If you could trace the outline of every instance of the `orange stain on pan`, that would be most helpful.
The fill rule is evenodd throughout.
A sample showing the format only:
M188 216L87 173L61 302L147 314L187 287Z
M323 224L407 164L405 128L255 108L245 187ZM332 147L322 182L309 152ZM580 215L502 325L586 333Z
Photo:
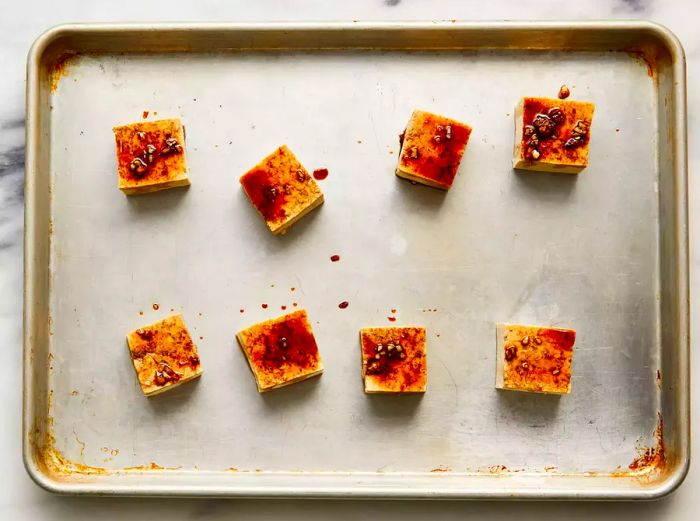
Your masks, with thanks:
M76 53L64 53L57 58L50 70L49 80L50 82L50 91L54 93L57 89L61 78L68 76L69 66L72 59L76 57Z
M655 444L649 447L641 448L638 449L639 455L627 466L633 475L645 475L650 474L656 471L663 471L666 466L666 457L663 436L663 419L659 411L657 425L654 431Z

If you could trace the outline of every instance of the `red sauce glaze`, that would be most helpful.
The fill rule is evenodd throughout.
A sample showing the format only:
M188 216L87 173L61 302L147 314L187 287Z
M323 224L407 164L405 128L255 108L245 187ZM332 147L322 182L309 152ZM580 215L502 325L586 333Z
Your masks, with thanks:
M172 135L160 129L155 131L151 130L133 131L134 134L142 133L143 139L126 140L121 142L117 141L117 158L118 164L126 167L122 170L120 167L120 175L123 179L131 181L142 181L146 179L152 180L169 178L173 162L167 159L184 153L184 143L178 140L178 144L182 147L182 151L172 154L162 154L162 150L165 145L165 140ZM154 146L153 161L142 175L138 175L130 170L130 163L137 157L143 159L148 145Z
M315 367L318 359L318 348L314 337L301 317L293 317L282 322L271 325L261 340L266 349L255 350L252 355L252 360L258 365L268 370L278 368L284 365L289 365L301 368Z
M376 376L385 376L394 371L402 362L405 358L405 352L404 354L404 358L401 358L401 354L395 348L391 351L382 352L380 358L375 358L376 351L376 347L372 350L370 350L370 357L366 369L366 374Z
M471 131L460 125L451 124L451 139L446 139L445 125L440 121L436 121L428 116L423 122L424 126L435 129L434 134L440 136L440 141L433 140L430 145L434 152L430 154L421 153L420 147L418 147L418 157L412 157L411 151L403 150L402 163L412 166L421 176L446 186L451 186L461 161L464 145L468 141ZM437 130L438 125L443 127L442 133Z
M517 365L514 369L521 377L532 379L542 383L550 382L559 385L563 382L570 380L570 376L562 373L553 374L554 369L561 371L562 365L554 366L551 368L545 368L529 365L526 368L521 365Z
M313 175L314 179L319 180L323 180L327 178L329 173L327 168L322 168L321 169L317 169L313 171Z
M551 104L547 103L543 103L540 99L531 98L527 98L523 105L523 120L526 125L531 125L534 119L537 114L544 114L546 115L549 109L553 108Z
M344 301L339 304L338 303L338 307L341 309L344 309L348 307L350 302Z
M574 161L578 156L577 147L573 148L566 148L562 145L572 136L572 131L578 118L576 110L567 105L562 104L559 108L563 111L564 121L557 125L553 135L547 138L541 138L536 148L540 153L540 161L546 157L547 153L564 156L570 161ZM542 103L540 99L527 98L523 105L523 120L524 124L523 128L522 145L524 151L527 151L530 138L525 135L525 127L532 124L535 118L539 114L546 114L554 106L548 103ZM590 132L588 132L581 142L580 148L584 146L590 141Z
M505 348L504 356L506 364L505 378L513 388L526 388L532 390L541 390L548 387L562 388L569 385L571 374L571 354L575 341L576 333L572 330L552 330L545 328L531 329L524 330L522 338L513 338L509 335L510 339Z
M137 331L137 335L142 339L148 341L152 340L156 334L156 331L155 331L151 329L141 329Z
M252 203L262 215L266 221L275 221L283 219L287 216L284 207L287 198L285 192L277 184L276 180L272 178L270 172L260 169L256 169L246 174L241 180L243 186Z
M176 371L167 364L163 362L159 362L157 366L154 376L154 381L157 385L162 386L169 382L178 382L181 378L181 374Z
M330 260L333 262L338 262L340 259L340 255L335 254L330 257Z
M398 390L403 391L413 386L417 381L423 377L424 369L424 353L419 349L420 335L415 329L408 328L391 335L383 335L379 338L362 337L363 358L366 362L365 366L365 374L373 377L382 382L401 382ZM391 351L387 350L390 343L401 347L401 352L397 351L396 347ZM380 341L383 347L382 351L377 351ZM380 353L379 359L375 356Z
M195 371L200 365L200 359L195 353L195 347L189 334L184 330L169 332L163 332L153 329L145 328L137 331L137 335L143 342L135 347L131 352L132 359L143 358L148 355L159 357L168 357L173 365L179 368L188 365ZM160 378L167 380L179 380L180 374L172 374L174 369L161 360L159 364L167 367L157 368L157 372L162 373ZM165 341L168 336L171 341ZM171 346L169 349L163 346Z
M551 330L541 329L538 335L543 341L546 341L551 343L563 351L572 351L575 341L576 335L575 331L569 330L562 331L556 330Z

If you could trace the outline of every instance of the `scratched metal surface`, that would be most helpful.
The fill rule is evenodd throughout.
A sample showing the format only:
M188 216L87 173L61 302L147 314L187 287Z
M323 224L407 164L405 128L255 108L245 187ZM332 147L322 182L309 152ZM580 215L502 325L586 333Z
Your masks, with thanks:
M49 95L51 218L48 349L52 358L47 375L55 447L69 460L110 470L151 464L179 470L74 479L83 492L251 494L338 494L371 486L411 490L417 495L487 496L497 491L525 495L539 488L616 491L633 496L642 486L601 477L601 484L553 484L553 473L581 480L584 473L626 469L640 444L650 444L662 398L654 376L661 365L658 125L657 85L642 63L624 53L497 50L385 51L320 50L223 53L127 54L106 51L71 59L56 91ZM570 86L573 98L596 103L589 168L579 176L517 173L511 169L514 106L522 95L555 96L561 83ZM502 392L494 389L495 323L501 320L576 328L572 394L561 397ZM117 190L112 126L140 120L145 110L154 118L180 117L186 125L191 188L127 198ZM308 309L326 367L322 377L260 396L234 337L235 331L294 307ZM280 237L271 236L237 184L238 176L283 142L288 144L307 168L329 168L329 178L321 183L327 202ZM400 133L414 107L441 113L473 125L474 131L453 188L449 194L404 182L394 176ZM124 333L174 312L183 314L199 348L204 370L201 380L152 399L141 395L125 344ZM362 391L358 335L361 326L422 325L428 329L429 391L423 396L367 396ZM495 483L488 469L502 465L516 472ZM452 470L440 483L430 471L437 468Z

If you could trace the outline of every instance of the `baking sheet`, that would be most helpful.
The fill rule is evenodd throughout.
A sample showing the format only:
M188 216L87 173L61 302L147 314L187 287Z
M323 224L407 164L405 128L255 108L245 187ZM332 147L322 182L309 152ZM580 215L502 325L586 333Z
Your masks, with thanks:
M152 31L137 39L138 28L76 28L60 45L79 54L37 73L35 114L34 160L28 164L28 210L30 247L45 255L28 253L35 284L29 289L26 434L29 472L46 487L67 492L162 494L435 497L651 497L665 493L681 481L687 461L686 301L685 165L673 147L684 146L684 121L678 121L678 55L643 55L609 51L598 35L578 52L563 51L557 26L531 32L538 49L479 48L458 42L489 26L450 24L408 26L421 36L401 49L400 26L353 25L324 38L327 27L301 27L245 38L247 28L219 29L249 44L207 48L195 37L186 53L172 40L172 48L143 53ZM522 95L554 96L562 83L572 88L572 98L596 102L589 168L577 177L512 171L513 108ZM561 397L495 391L495 323L499 320L576 328L572 395ZM112 126L139 120L180 116L186 126L191 188L127 198L117 191ZM234 337L237 330L285 311L308 309L326 367L323 377L260 396ZM280 237L271 236L237 184L238 176L283 142L288 144L307 168L329 168L329 178L321 183L327 202ZM473 125L474 131L453 188L447 193L403 182L393 175L399 149L398 136L414 107L441 113ZM177 311L183 314L200 351L204 372L201 380L149 400L141 395L124 341L125 332ZM423 396L366 396L361 387L358 329L378 325L424 325L428 331L429 391ZM604 28L649 45L649 35L671 38L662 29L642 24ZM645 447L664 450L664 464L635 475L628 467ZM513 35L511 47L529 47L516 35L528 26L502 24L501 33ZM660 417L666 420L662 445L654 436ZM377 45L364 45L361 34L374 33ZM160 29L185 39L185 28ZM549 48L537 39L550 34Z

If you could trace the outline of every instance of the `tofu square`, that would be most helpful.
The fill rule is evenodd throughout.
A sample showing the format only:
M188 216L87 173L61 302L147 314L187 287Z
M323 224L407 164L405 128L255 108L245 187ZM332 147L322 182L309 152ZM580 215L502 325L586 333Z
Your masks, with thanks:
M424 327L382 327L378 328L368 328L360 330L360 337L362 360L362 372L365 393L421 393L426 391L427 381L426 332Z
M273 234L283 234L298 220L323 203L324 199L321 189L312 177L286 145L282 145L241 177L240 182L252 204L262 216Z
M571 329L555 328L536 326L498 323L497 328L496 377L496 387L500 389L553 394L569 394L571 387L573 348L577 333Z
M165 119L155 121L134 123L113 128L116 141L119 187L127 195L141 194L190 185L185 153L185 137L184 128L179 119Z
M416 109L413 113L401 138L402 143L396 175L409 180L439 189L448 190L452 185L472 131L470 126L452 119Z
M200 360L197 349L186 327L182 315L173 315L162 320L135 330L127 335L127 341L132 361L143 393L148 396L159 394L200 376L202 372Z
M587 167L589 154L590 132L595 106L589 102L543 98L525 97L517 104L515 112L515 139L513 167L517 169L548 172L577 173Z
M323 364L306 310L299 310L271 320L265 321L254 325L237 333L237 339L247 359L254 376L260 393L286 386L322 374Z

